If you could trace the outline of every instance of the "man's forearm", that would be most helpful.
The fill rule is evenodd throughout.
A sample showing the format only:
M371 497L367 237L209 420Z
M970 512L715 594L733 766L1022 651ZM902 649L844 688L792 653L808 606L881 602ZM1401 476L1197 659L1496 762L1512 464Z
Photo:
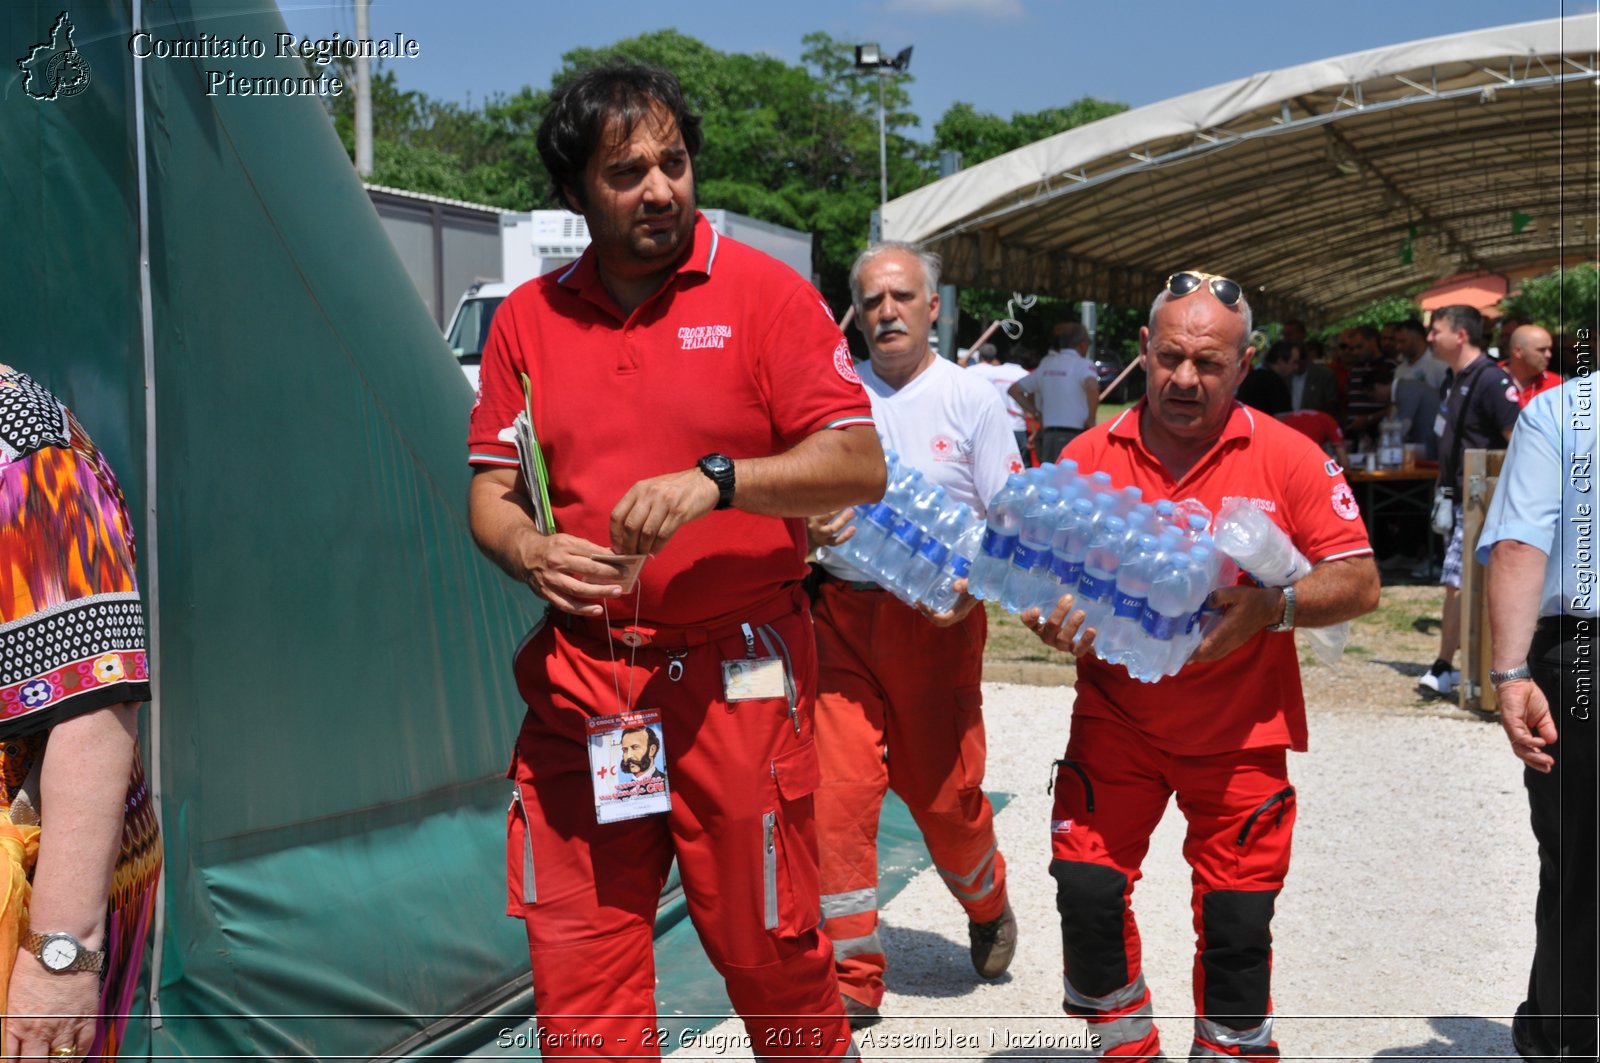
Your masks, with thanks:
M1526 663L1539 614L1540 593L1548 560L1546 553L1528 544L1513 540L1502 540L1491 548L1487 576L1487 600L1491 639L1491 668L1502 671Z
M1366 614L1376 608L1379 602L1381 587L1378 571L1370 554L1325 562L1314 567L1312 571L1295 584L1296 602L1295 627L1326 627Z
M519 471L510 469L484 469L475 473L469 488L469 521L473 537L482 552L514 579L521 583L527 576L527 566L519 546L535 523L532 505L519 488Z
M886 486L886 463L874 428L859 425L813 433L783 454L760 458L736 459L734 507L747 512L780 517L800 517L834 512L848 506L881 499Z

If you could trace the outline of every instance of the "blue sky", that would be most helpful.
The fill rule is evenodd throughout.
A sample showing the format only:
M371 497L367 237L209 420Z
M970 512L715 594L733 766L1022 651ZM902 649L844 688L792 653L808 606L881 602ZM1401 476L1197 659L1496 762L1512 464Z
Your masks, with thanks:
M1410 40L1594 10L1594 0L1211 0L1204 2L1136 0L807 0L774 4L760 0L701 0L673 5L622 0L455 0L372 0L372 35L403 33L419 41L421 55L393 64L402 87L443 99L478 102L491 93L546 86L567 49L602 46L650 30L674 28L726 52L764 52L797 64L803 35L819 29L844 42L877 42L890 54L914 45L909 89L924 139L950 103L962 100L1003 116L1060 105L1089 94L1138 106L1263 71ZM301 36L354 35L351 0L278 0L289 29Z

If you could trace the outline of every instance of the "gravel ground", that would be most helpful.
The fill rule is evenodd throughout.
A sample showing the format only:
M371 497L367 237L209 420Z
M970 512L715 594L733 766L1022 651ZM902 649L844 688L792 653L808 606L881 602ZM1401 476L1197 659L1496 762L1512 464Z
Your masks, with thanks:
M1312 751L1289 760L1299 806L1293 865L1274 920L1276 1036L1285 1059L1512 1058L1508 1017L1523 994L1531 951L1536 858L1519 771L1498 727L1476 714L1418 696L1414 683L1437 648L1438 588L1394 588L1373 618L1356 625L1346 657L1336 668L1306 665ZM920 874L883 909L883 933L890 958L883 1023L860 1034L863 1060L1022 1059L1088 1058L1085 1024L1061 1013L1061 945L1047 858L1051 761L1065 745L1071 704L1071 669L1032 652L999 622L992 634L993 661L985 676L1008 673L1043 685L985 682L990 748L988 788L1016 795L996 819L1021 932L1017 957L1008 975L988 984L970 972L964 916L932 869ZM1181 1055L1191 1035L1193 942L1187 868L1181 856L1182 816L1171 810L1156 832L1135 897L1144 945L1145 969L1167 1051ZM750 1059L748 1050L710 1056L677 1051L672 1059ZM730 1021L717 1031L738 1037Z

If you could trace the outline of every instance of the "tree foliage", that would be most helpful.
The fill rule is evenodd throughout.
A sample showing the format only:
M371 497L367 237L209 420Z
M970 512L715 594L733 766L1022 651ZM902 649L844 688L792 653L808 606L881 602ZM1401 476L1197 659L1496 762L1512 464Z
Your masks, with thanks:
M1578 335L1580 329L1588 329L1591 337L1600 325L1600 271L1593 263L1583 263L1569 269L1560 268L1524 281L1517 292L1501 301L1501 309L1538 324L1555 334Z
M978 111L970 104L961 101L953 104L934 127L934 139L936 150L957 150L962 154L964 165L970 166L1065 131L1127 110L1126 104L1084 97L1064 107L1050 107L1033 113L1017 112L1008 120L991 113Z
M704 145L695 165L699 202L813 233L813 271L824 294L836 308L846 306L848 266L868 238L871 212L879 206L879 91L883 90L889 196L901 195L935 179L938 150L961 150L968 165L1125 108L1090 98L1005 120L958 103L939 121L931 145L911 138L920 123L911 106L908 75L864 76L855 72L853 46L819 32L806 35L799 66L767 55L724 53L673 29L634 36L604 47L568 50L549 87L495 95L478 107L429 99L425 94L400 88L394 69L380 68L373 78L374 183L518 210L558 207L535 146L536 132L554 91L588 66L619 58L655 64L674 72L683 84L689 106L703 117ZM329 101L336 130L353 156L354 100L350 92ZM1009 293L973 294L975 312L996 301L1002 308Z
M1395 295L1377 299L1331 322L1321 329L1313 331L1311 335L1326 341L1349 329L1364 325L1379 327L1386 323L1420 317L1420 309L1414 295Z

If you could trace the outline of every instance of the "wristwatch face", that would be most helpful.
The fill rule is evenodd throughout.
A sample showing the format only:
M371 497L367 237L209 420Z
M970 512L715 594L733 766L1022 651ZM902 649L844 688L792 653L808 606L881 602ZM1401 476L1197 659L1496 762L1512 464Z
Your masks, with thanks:
M704 469L715 476L722 477L731 471L733 464L731 459L725 455L719 454L713 454L702 459Z
M68 934L55 934L47 937L40 948L39 957L44 966L49 970L58 972L68 970L77 959L80 953L80 945Z

